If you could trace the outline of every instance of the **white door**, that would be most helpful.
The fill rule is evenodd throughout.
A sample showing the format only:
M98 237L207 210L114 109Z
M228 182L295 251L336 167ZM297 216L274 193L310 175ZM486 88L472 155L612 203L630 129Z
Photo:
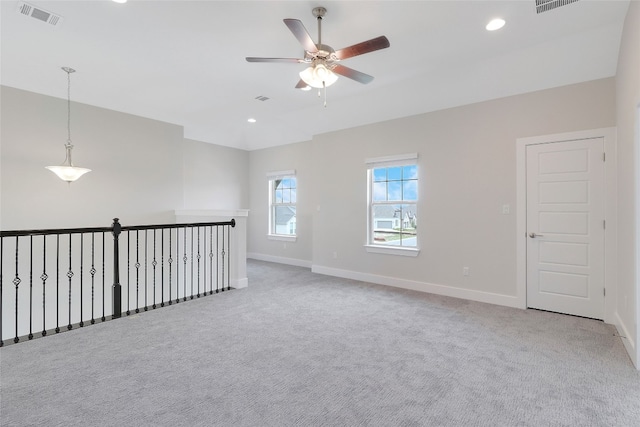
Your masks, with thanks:
M604 144L603 137L573 141L531 145L526 147L527 192L527 307L600 319L604 317Z

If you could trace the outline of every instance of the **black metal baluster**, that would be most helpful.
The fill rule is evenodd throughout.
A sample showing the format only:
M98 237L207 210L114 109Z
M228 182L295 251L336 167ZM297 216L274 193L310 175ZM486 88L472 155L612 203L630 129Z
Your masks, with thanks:
M176 262L176 303L179 303L180 300L179 295L179 262ZM176 228L176 259L179 260L179 249L180 245L179 238L179 228Z
M56 234L56 325L55 332L58 333L60 332L59 323L59 307L60 303L59 294L60 270L59 263L60 257L59 242L60 238L60 234Z
M136 308L135 312L139 314L139 270L140 266L139 259L139 230L136 230L136 261L135 265L136 271Z
M3 250L4 242L4 238L0 238L0 347L3 347L4 343L3 338L3 320L2 322L3 314L3 260L4 248Z
M164 229L160 229L161 235L161 307L164 307L164 253Z
M130 232L131 231L127 230L127 309L126 314L130 316L130 281L131 283L130 276Z
M183 284L184 290L183 297L183 301L187 300L186 284L187 270L187 246L186 242L187 234L187 229L185 226L184 231L183 239L184 241L184 257L183 255L184 271L183 273L184 277Z
M222 233L222 249L221 253L222 261L222 290L224 293L225 287L225 253L225 229L229 226L223 226Z
M146 228L145 230L145 241L144 260L145 270L144 268L145 276L145 304L144 311L148 311L148 291L147 293L148 287L148 234Z
M152 306L154 310L156 307L156 268L157 264L156 257L156 229L154 229L153 232L153 259L152 263L153 269L153 304Z
M69 233L69 269L67 273L68 281L68 322L67 329L70 330L72 329L71 318L71 314L72 306L71 308L72 298L72 278L74 274L72 270L72 235L73 234Z
M47 335L46 324L46 287L45 287L48 276L46 272L46 234L43 237L43 272L40 277L42 281L42 289L43 325L42 335L43 337Z
M200 298L200 261L201 257L200 252L200 227L198 227L197 232L197 298Z
M19 245L18 236L16 236L15 264L15 277L13 283L15 286L15 332L14 343L19 342L18 333L18 290L21 280L19 276L19 272L18 268L19 262Z
M191 227L191 277L191 290L190 299L194 299L193 286L193 278L194 274L193 267L194 269L193 262L193 258L194 250L193 248L194 242L193 227Z
M82 232L80 235L80 244L81 242L80 251L80 319L79 326L82 327L84 326L83 315L83 286L84 256L84 235Z
M216 293L220 293L219 286L219 280L220 276L219 261L220 256L219 255L219 240L220 242L219 235L219 226L216 225Z
M207 281L206 276L207 278L206 272L207 274L206 261L206 240L207 242L206 226L204 226L203 235L203 243L202 247L203 251L203 265L202 269L203 273L203 277L202 281L203 285L203 296L207 296Z
M91 246L91 271L90 269L91 276L91 324L95 324L94 312L95 284L95 276L96 272L95 265L95 233L92 233Z
M231 231L231 227L235 226L234 220L232 219L233 224L231 226L227 226L227 290L231 290L230 283L230 276L231 268L230 270L231 250L231 237L230 235Z
M213 294L213 235L212 230L213 232L213 226L209 226L210 232L210 250L209 254L210 262L210 295Z
M172 228L168 229L169 235L169 256L168 260L169 270L169 295L168 302L170 306L172 303L172 296L171 292L172 282L172 261L173 263L172 254Z
M106 232L103 232L102 235L102 315L101 320L102 322L106 321L105 312L105 273L106 269L105 262L105 250Z
M29 332L28 339L31 340L33 339L32 327L33 319L33 236L30 236L30 257L29 288Z

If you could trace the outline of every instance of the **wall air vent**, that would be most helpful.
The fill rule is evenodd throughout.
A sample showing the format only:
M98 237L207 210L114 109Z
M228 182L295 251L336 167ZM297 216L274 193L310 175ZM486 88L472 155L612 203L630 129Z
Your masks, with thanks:
M265 96L258 96L254 98L257 100L262 101L266 101L271 98L269 98Z
M17 11L21 15L27 17L33 18L45 23L49 24L53 26L57 26L61 24L63 20L63 17L50 12L38 7L32 5L25 2L19 1Z
M580 0L536 0L536 11L538 14L544 12L573 3Z

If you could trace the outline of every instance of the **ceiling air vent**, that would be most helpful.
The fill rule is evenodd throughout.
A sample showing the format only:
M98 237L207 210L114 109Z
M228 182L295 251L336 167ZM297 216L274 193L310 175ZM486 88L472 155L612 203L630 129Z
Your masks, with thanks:
M34 6L25 2L18 2L17 12L22 15L26 17L30 17L38 20L42 22L47 23L53 26L60 25L63 19L62 16L54 14L41 8Z
M271 98L269 98L265 96L258 96L254 98L257 100L262 101L266 101Z
M544 12L573 3L579 0L536 0L536 11L538 14Z

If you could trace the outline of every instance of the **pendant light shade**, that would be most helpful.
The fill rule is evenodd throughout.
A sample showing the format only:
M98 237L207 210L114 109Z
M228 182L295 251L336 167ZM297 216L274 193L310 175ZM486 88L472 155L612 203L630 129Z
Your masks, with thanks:
M72 151L73 145L68 142L65 146L66 150L66 156L65 160L63 164L59 166L47 166L46 168L54 173L61 179L68 182L72 182L78 179L86 173L91 171L91 169L77 167L73 166L71 158Z
M67 122L68 138L65 145L66 155L63 164L58 166L48 166L45 168L56 174L61 179L69 183L75 181L86 173L91 171L91 169L76 167L73 165L72 156L72 152L73 146L71 142L71 130L70 123L71 117L70 102L70 74L76 71L74 69L67 67L61 68L67 73L68 79L68 87L67 108L68 118Z

